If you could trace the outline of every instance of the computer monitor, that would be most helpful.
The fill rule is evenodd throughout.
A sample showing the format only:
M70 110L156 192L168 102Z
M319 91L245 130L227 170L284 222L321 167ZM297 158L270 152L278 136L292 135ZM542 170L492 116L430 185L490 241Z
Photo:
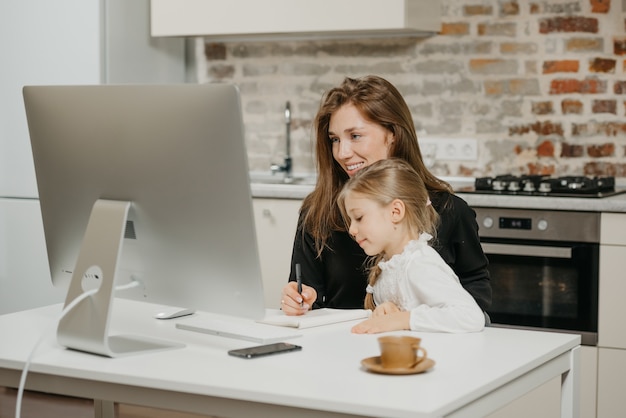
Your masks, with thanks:
M119 293L120 297L229 315L257 319L265 315L261 273L254 223L239 93L236 86L227 84L165 85L25 86L23 92L33 154L51 276L55 286L68 286L66 307L91 287L97 292L77 304L59 323L57 334L60 343L70 348L113 357L152 347L142 339L106 335L116 288L133 283L139 286Z

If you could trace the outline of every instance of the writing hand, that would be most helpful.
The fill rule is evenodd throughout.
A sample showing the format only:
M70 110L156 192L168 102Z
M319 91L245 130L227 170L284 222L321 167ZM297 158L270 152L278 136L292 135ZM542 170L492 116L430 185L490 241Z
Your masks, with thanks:
M302 283L302 294L298 294L297 283L293 281L286 284L283 288L281 298L281 308L286 315L294 316L297 315L302 315L311 309L313 304L317 298L317 293L315 289Z

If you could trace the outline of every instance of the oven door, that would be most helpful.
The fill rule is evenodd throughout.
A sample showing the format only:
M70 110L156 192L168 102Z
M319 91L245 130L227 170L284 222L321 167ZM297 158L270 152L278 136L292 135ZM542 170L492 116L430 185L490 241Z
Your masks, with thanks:
M551 242L484 238L481 240L484 251L488 258L493 292L492 305L488 312L494 325L499 325L579 333L582 337L582 343L586 345L597 345L597 340L599 245L594 243Z

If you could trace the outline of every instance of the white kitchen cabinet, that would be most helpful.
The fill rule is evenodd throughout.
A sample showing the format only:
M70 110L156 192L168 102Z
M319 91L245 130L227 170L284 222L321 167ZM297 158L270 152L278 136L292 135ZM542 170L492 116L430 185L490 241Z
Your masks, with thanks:
M282 199L253 198L253 205L260 259L263 279L265 303L267 308L280 308L280 300L281 290L288 281L292 251L301 201L300 200Z
M529 417L552 418L560 418L560 404L561 378L555 378L512 402L501 409L491 414L486 418L525 418ZM579 409L581 418L591 418L596 416L597 356L598 349L596 347L582 346L580 358L581 362L579 371L580 375Z
M624 390L624 379L626 375L626 350L603 348L599 348L598 367L598 393L597 418L611 418L623 416L626 409L626 394Z
M597 408L597 418L609 418L620 416L626 408L626 400L623 387L626 370L626 329L623 324L623 320L626 316L626 305L623 300L626 293L626 280L624 280L623 265L626 255L626 214L618 213L602 213L601 222L600 255L598 351Z
M601 220L600 272L599 292L599 346L615 348L626 349L626 328L623 324L623 320L626 316L626 305L623 300L626 293L626 280L624 280L623 266L626 259L626 218L626 214L610 213L603 213Z
M485 418L526 418L530 417L553 418L560 418L560 401L561 379L557 377L517 399L500 409Z
M204 36L216 41L241 40L260 40L279 37L292 39L299 38L341 38L359 36L417 36L432 35L441 30L441 0L327 0L305 1L277 0L240 0L218 1L196 0L151 0L151 36Z
M591 418L596 416L597 388L598 364L598 347L581 346L581 353L579 397L580 412L579 417L586 417Z
M0 86L0 314L62 301L51 286L47 263L35 175L22 93L23 85L36 85L130 83L181 83L186 81L187 73L184 39L161 38L155 39L149 36L149 0L2 0L0 4L0 37L3 41Z

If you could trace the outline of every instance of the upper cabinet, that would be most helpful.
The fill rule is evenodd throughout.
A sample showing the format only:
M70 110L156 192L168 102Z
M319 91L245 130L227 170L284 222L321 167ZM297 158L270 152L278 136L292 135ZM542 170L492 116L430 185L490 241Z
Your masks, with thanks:
M185 36L203 36L219 42L236 41L255 41L275 39L301 39L410 36L430 36L441 31L441 0L249 0L151 0L151 35L158 37Z

